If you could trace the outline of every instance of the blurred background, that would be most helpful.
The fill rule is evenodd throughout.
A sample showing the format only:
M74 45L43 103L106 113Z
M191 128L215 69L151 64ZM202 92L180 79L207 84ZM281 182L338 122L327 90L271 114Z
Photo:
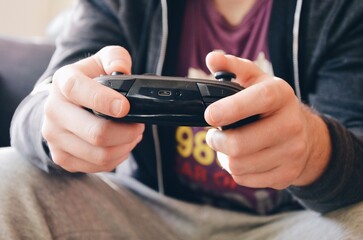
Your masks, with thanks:
M74 0L0 0L0 35L14 36L19 37L39 37L41 38L45 36L49 23L57 16L69 8Z
M0 0L0 147L6 146L10 146L10 125L14 112L20 103L32 90L36 82L45 70L55 49L55 39L61 31L68 18L71 7L75 0Z

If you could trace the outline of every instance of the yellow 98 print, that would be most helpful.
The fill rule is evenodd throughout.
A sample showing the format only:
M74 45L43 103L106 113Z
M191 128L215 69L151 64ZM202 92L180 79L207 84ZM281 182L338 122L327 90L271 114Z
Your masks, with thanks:
M209 166L214 162L215 158L215 152L207 144L205 139L206 139L207 130L201 127L199 131L193 132L193 129L190 127L178 127L176 132L177 150L180 155L184 158L188 158L192 157L200 164L205 166Z

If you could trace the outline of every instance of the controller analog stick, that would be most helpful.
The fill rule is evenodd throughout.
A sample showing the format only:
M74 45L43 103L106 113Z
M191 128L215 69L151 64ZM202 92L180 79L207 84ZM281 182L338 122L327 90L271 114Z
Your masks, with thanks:
M214 76L217 80L222 81L226 81L230 82L231 80L236 78L236 74L229 72L223 71L219 71L215 73Z
M112 72L112 74L110 75L115 76L120 75L124 75L124 73L120 72Z

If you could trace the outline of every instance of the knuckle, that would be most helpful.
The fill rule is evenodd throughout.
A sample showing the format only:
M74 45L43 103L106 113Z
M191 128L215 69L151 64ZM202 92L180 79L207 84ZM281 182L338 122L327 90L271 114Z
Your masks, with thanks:
M280 106L287 102L291 97L295 97L294 91L293 90L287 82L279 78L274 77L274 81L266 81L261 84L261 93L263 104L268 108L272 108L275 106Z
M243 176L232 175L233 180L239 185L247 187L256 187L256 185L251 178Z
M88 131L89 142L93 145L98 146L103 146L104 142L105 144L106 136L107 124L102 122L103 123L92 124Z
M80 171L71 166L63 166L65 167L61 166L63 169L70 173L75 173L80 172Z
M55 73L52 80L53 84L55 84L59 89L64 96L68 97L72 96L72 94L77 84L77 78L74 76L76 72L75 71L74 67L71 65L66 65L61 68L57 71Z
M271 108L274 104L276 100L276 92L275 88L268 86L270 85L265 84L261 84L261 97L262 103L267 109Z
M249 172L246 167L242 166L237 166L232 164L234 163L230 162L230 166L229 166L231 174L235 176L242 177L242 176L248 174L246 173L250 173Z
M228 163L228 167L230 171L231 175L242 177L242 176L250 173L254 171L253 170L249 162L242 158L234 158L229 156L228 159L229 159Z
M49 105L51 105L49 100L48 98L44 105L44 113L47 117L48 116L52 115L53 111L53 108Z
M79 171L76 167L75 161L79 160L77 159L76 159L71 155L59 149L55 149L51 148L52 162L56 165L60 167L68 172L73 173L79 172Z
M46 118L43 122L43 124L41 126L41 131L40 129L43 138L49 143L54 143L57 139L57 137L54 130L54 126L52 125L52 121L48 121Z
M244 168L239 165L236 164L237 162L231 159L230 159L228 164L229 170L232 176L242 176L244 174L244 170L243 170Z
M243 145L240 140L235 137L231 137L226 141L228 141L226 145L229 146L228 149L228 153L229 157L233 158L237 158L240 154L241 147L239 146Z
M53 104L51 99L49 98L48 98L45 103L44 106L44 115L47 120L47 118L52 119L54 119L57 114L58 111L57 108L54 107L54 104Z
M294 168L287 172L286 176L283 182L285 187L289 186L300 174L300 171L297 170L297 168Z
M238 156L238 150L234 148L231 148L227 150L229 151L225 153L231 158L234 158ZM232 145L231 143L230 147Z
M277 190L283 190L287 188L290 184L283 183L279 183L277 184L276 184L272 186L271 187Z
M102 97L101 93L97 91L93 91L89 96L89 101L91 104L91 108L94 109L104 109L105 107L104 101L105 103L104 97Z
M291 135L295 136L301 133L304 129L304 125L302 120L298 118L295 118L290 121L289 120L289 124L288 129Z
M57 165L63 168L67 168L67 162L68 162L65 157L60 156L54 152L52 152L52 161Z
M284 93L284 96L293 97L295 97L295 95L294 91L290 85L284 80L279 78L275 78L278 84L277 83L279 90L279 91Z
M70 98L73 94L75 88L77 84L77 79L74 77L70 76L70 77L63 79L63 83L60 85L60 89L64 96L67 96L65 97Z
M110 172L114 171L117 166L116 166L110 165L112 166L109 166L103 169L102 172Z
M95 157L95 164L102 167L107 168L110 166L111 153L106 149L100 149Z
M274 188L278 187L282 188L280 187L288 186L290 182L292 182L293 177L294 175L294 171L292 170L285 172L280 178L273 186L274 186Z
M305 153L307 149L307 143L304 141L297 141L299 142L295 142L291 147L288 154L291 160L296 160L300 158L305 155Z
M287 188L289 186L299 177L300 173L299 169L295 167L293 167L289 169L285 171L284 170L284 174L281 174L278 180L271 186L274 188L280 190Z
M53 135L50 127L48 127L48 123L45 121L42 126L41 131L42 135L44 138L45 139L49 142L50 141L53 139Z

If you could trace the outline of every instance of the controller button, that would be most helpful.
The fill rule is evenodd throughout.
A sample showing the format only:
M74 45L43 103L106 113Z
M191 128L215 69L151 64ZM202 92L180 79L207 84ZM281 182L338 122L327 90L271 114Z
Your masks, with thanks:
M158 93L159 96L164 97L168 97L172 96L172 91L168 90L159 90Z
M228 87L212 85L209 85L201 83L197 83L198 86L202 97L218 97L220 98L235 94L237 91L234 89Z

